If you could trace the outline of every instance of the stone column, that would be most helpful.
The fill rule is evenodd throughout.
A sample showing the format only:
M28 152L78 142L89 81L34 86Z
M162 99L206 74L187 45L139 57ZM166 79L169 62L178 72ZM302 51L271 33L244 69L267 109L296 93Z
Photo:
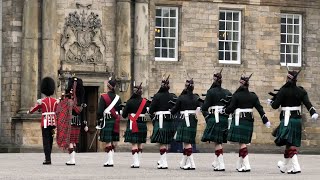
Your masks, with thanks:
M41 74L41 78L48 76L52 77L56 82L57 80L58 62L59 59L57 47L57 16L56 12L57 4L57 0L42 0L42 53Z
M0 3L0 130L1 128L1 120L2 118L1 119L2 114L1 116L2 100L2 75L1 77L2 73L2 0Z
M20 112L25 113L35 102L37 98L38 84L38 43L39 31L38 33L39 25L38 15L39 13L39 7L38 0L25 0L23 10L23 27L22 25L23 31L22 53L21 70L21 93Z
M135 10L134 43L134 78L137 84L138 83L143 83L143 95L144 97L148 97L149 95L148 91L149 87L148 88L149 83L148 79L149 75L149 50L148 46L149 40L149 10L148 6L149 0L136 0L135 6Z
M116 78L119 78L131 80L131 12L130 7L131 5L130 0L117 0L116 9L116 52L114 64L115 70L115 74ZM123 102L128 100L130 98L131 94L131 84L126 92L118 93L121 97Z

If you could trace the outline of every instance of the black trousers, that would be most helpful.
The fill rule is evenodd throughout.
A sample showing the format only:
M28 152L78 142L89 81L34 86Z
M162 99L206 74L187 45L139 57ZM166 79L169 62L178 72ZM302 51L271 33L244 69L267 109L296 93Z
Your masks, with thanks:
M56 127L52 126L48 126L47 128L43 128L42 126L42 133L43 145L45 157L46 162L47 161L51 161L51 154L53 142L53 129Z

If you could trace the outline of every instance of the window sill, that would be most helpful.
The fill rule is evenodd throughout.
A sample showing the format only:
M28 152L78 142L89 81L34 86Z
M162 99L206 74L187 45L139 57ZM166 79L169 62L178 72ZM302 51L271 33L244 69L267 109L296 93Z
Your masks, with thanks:
M239 61L225 61L219 60L219 64L228 64L232 65L232 64L236 65L240 65L242 63Z

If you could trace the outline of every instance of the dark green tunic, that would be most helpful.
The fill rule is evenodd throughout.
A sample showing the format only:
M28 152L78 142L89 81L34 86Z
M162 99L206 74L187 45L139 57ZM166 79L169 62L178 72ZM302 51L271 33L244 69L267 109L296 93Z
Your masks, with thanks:
M154 143L169 144L172 142L175 132L172 115L163 115L163 126L161 129L159 126L159 116L155 116L154 121L153 133L151 137L151 143ZM169 93L167 90L161 90L156 94L155 94L151 103L149 113L152 114L159 111L169 111L172 107L172 105L168 102L171 101L169 100L174 101L174 95Z
M138 128L138 132L134 133L130 129L130 121L128 117L126 132L125 130L124 138L125 138L124 142L137 143L144 143L146 142L147 132L147 125L145 119L140 117L137 120ZM125 118L126 118L132 113L136 114L141 103L143 98L141 96L134 94L128 101L123 111L122 117ZM148 105L146 104L143 109L141 113L141 114L145 114L147 110L148 109L146 109Z
M198 120L197 120L196 116L191 114L189 117L190 122L190 126L188 127L187 128L186 123L182 123L178 128L176 134L176 139L174 139L178 142L182 142L191 144L195 144L195 140L197 128L197 124ZM187 91L178 97L176 104L171 111L172 114L175 114L181 111L190 110L196 110L196 108L201 106L200 102L198 100L199 96L198 96L194 94L190 91Z
M234 113L237 108L243 109L247 109L248 108L252 109L253 107L256 108L260 115L264 124L269 121L268 120L262 107L259 100L259 99L255 93L253 92L249 92L248 88L243 87L239 87L239 88L233 95L230 104L225 110L226 114ZM228 134L228 141L235 142L237 142L245 144L251 143L253 129L254 123L254 118L252 113L251 112L248 112L244 113L240 113L242 114L239 119L239 126L235 126L235 117L233 114L233 118Z
M99 140L102 142L108 142L119 141L119 133L115 133L114 130L115 118L106 116L105 121L105 126L104 128L100 130L100 136ZM102 96L100 96L99 104L98 105L97 118L99 119L103 118L103 113L105 109L110 105L108 104L107 104ZM118 110L118 114L120 114L121 106L121 100L119 97L119 99L115 106L114 107L117 112ZM110 92L107 93L109 96L112 102L116 95L115 93L110 91Z
M302 102L305 105L311 116L316 112L311 103L309 99L306 91L301 87L299 87L294 84L286 83L280 90L275 97L273 103L271 104L272 108L277 109L281 106L282 107L290 107L301 106ZM281 120L279 129L276 135L275 142L277 146L281 146L285 145L290 146L294 146L298 147L301 146L301 141L302 121L301 114L297 111L291 111L291 115L289 121L288 126L284 126L284 110L280 114L280 120Z
M204 114L208 114L206 119L206 128L203 134L201 141L204 142L210 141L218 143L226 143L227 141L228 125L228 115L224 114L219 114L219 123L216 123L214 112L208 112L208 108L212 106L222 106L226 105L220 100L222 99L226 99L227 97L232 95L231 92L226 89L222 89L220 85L216 85L207 91L205 101L201 108Z

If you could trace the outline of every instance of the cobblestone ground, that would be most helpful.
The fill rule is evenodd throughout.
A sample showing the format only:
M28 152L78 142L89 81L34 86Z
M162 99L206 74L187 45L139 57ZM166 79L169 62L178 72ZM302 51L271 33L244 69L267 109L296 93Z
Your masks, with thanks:
M224 153L226 165L226 172L214 172L211 166L213 158L213 154L205 153L194 154L195 161L197 168L195 171L179 170L178 163L182 155L175 153L168 154L169 170L160 170L156 169L156 163L159 157L158 153L143 153L141 163L139 169L134 169L128 168L132 162L131 153L115 153L115 166L111 168L102 167L105 159L105 153L80 153L76 155L76 166L66 166L65 163L68 159L68 154L64 153L53 153L52 158L53 165L49 166L42 165L42 161L45 156L41 153L36 153L0 154L0 179L55 179L79 179L83 180L100 179L181 179L210 179L221 180L219 179L238 180L260 180L265 179L269 180L274 179L284 180L288 179L311 180L318 180L320 177L320 155L300 155L299 159L302 170L301 174L292 175L280 173L276 166L277 161L283 157L281 154L249 154L252 170L248 173L239 173L235 171L235 164L237 153Z

